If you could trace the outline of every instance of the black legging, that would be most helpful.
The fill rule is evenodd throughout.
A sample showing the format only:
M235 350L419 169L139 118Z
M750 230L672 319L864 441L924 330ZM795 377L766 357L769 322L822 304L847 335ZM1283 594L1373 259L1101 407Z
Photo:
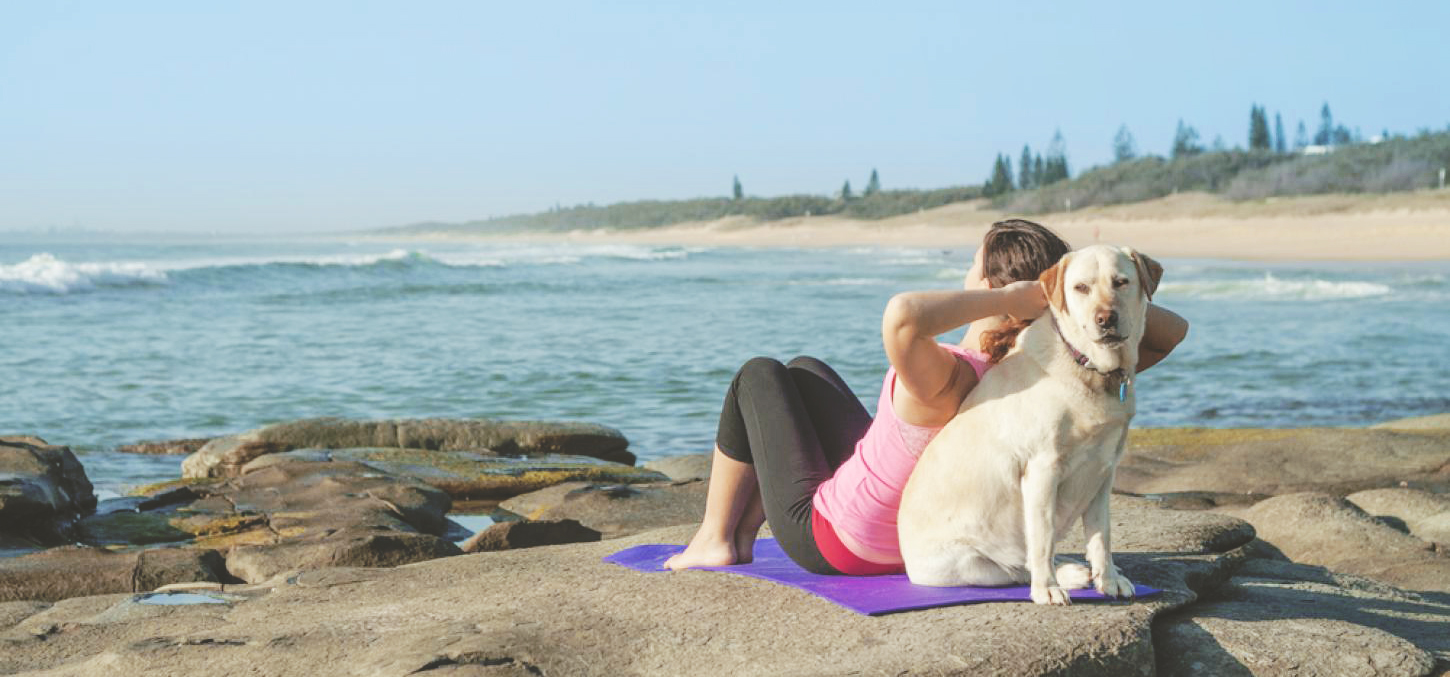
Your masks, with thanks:
M856 443L863 437L873 419L839 375L822 361L809 357L798 357L785 366L775 359L759 357L749 361L737 372L723 404L716 443L721 452L732 459L755 465L766 519L783 550L807 571L823 574L840 574L821 556L811 528L812 500L818 486L853 454Z

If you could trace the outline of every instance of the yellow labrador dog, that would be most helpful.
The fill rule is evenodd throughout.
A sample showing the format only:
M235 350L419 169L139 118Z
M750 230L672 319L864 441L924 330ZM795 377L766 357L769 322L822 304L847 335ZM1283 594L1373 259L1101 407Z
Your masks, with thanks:
M975 386L956 415L925 449L904 490L898 522L901 549L910 581L926 586L1001 585L1029 582L1034 603L1070 604L1067 589L1093 586L1107 596L1130 597L1134 586L1114 566L1110 546L1109 497L1135 405L1133 381L1148 302L1163 272L1159 263L1130 249L1099 245L1071 252L1039 278L1048 299L1048 311L1021 332L1012 351ZM1088 568L1073 562L1054 568L1055 545L1080 516L1086 533Z

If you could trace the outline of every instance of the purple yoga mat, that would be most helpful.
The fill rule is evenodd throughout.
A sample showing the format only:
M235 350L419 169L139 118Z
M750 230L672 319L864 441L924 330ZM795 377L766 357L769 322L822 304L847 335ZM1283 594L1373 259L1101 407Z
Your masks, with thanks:
M959 604L1012 601L1030 601L1029 586L999 587L932 587L912 585L905 574L874 576L830 576L809 573L788 558L774 539L759 539L754 547L754 561L750 564L699 568L705 570L732 573L772 581L803 590L861 614L876 615ZM683 545L647 544L632 547L605 557L603 561L643 572L664 572L663 563L672 555L685 549ZM1072 600L1105 600L1105 596L1091 588L1068 591ZM1157 594L1160 590L1135 584L1135 593L1139 598Z

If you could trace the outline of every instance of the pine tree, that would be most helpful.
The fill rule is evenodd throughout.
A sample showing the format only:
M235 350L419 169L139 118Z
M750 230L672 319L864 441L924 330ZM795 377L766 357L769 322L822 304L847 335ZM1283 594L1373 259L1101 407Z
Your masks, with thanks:
M841 199L849 201L854 198L849 180L846 180L841 191Z
M876 169L873 168L867 185L863 193L863 196L872 196L880 191L880 186L879 177Z
M733 199L738 201L743 199L743 189L737 174L733 181Z
M1033 158L1029 146L1025 144L1022 153L1019 163L1019 171L1018 188L1025 190L1036 187L1033 174Z
M1256 104L1251 107L1250 124L1248 139L1248 146L1250 150L1270 150L1272 141L1264 109Z
M1013 179L1011 166L1009 158L999 153L994 160L992 171L989 178L983 186L983 195L990 197L1002 194L1013 190Z
M1315 145L1330 145L1333 140L1334 127L1332 115L1326 101L1321 108L1321 124L1319 129L1314 138Z
M1306 125L1302 119L1298 123L1294 145L1295 150L1300 150L1308 145L1308 138Z
M1275 133L1274 150L1281 154L1286 152L1286 141L1280 113L1276 111L1275 122Z
M1133 159L1136 155L1136 150L1134 138L1124 123L1115 135L1113 145L1115 162L1122 162Z
M1041 185L1048 185L1069 178L1070 173L1066 156L1065 142L1060 130L1056 130L1046 153L1044 172Z
M1172 158L1187 157L1201 153L1204 149L1199 145L1197 132L1192 126L1186 125L1181 118L1178 123L1171 152Z
M1045 164L1042 156L1039 152L1034 159L1032 181L1034 187L1040 187L1045 185L1044 176L1045 178Z

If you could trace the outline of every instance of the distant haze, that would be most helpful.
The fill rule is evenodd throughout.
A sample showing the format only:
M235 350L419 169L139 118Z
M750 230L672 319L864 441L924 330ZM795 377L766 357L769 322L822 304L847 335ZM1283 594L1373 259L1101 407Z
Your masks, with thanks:
M747 195L828 194L879 171L883 189L980 184L1000 152L1016 161L1026 143L1039 153L1060 128L1072 172L1110 160L1114 133L1125 124L1142 152L1166 154L1179 118L1196 127L1204 144L1246 145L1251 105L1279 114L1290 137L1301 119L1312 132L1327 101L1337 121L1368 135L1446 128L1450 115L1444 42L1450 3L1299 3L710 3L246 2L6 3L0 21L0 231L58 228L130 232L241 233L361 229L430 221L462 221L566 205L729 194L737 174Z

